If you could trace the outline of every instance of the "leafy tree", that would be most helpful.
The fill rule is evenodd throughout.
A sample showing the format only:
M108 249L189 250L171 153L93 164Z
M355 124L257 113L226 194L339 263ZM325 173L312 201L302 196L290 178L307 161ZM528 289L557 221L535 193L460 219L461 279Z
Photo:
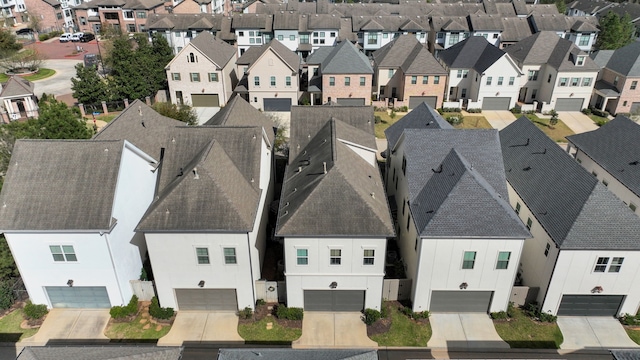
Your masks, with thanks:
M608 14L600 19L600 26L601 30L598 36L596 44L597 47L602 50L614 50L625 46L633 42L634 38L635 28L628 14L626 14L621 18L615 13L610 10Z
M41 65L45 58L45 56L38 52L34 50L26 50L19 52L15 52L0 59L0 67L1 67L11 72L32 71L36 71Z
M78 64L75 66L76 72L76 77L71 79L72 84L71 88L73 91L73 97L78 100L79 103L87 104L91 104L109 100L108 91L108 85L106 81L99 76L95 66L86 67L82 64Z
M87 128L85 121L81 119L81 115L79 109L74 107L70 108L63 102L61 102L52 97L47 96L43 96L43 99L39 103L39 118L28 120L35 122L35 132L30 134L29 138L48 139L88 139L93 135L91 130Z
M18 43L14 34L9 30L5 28L0 28L0 57L4 57L13 54L22 48L22 44Z
M549 122L549 126L552 130L558 122L559 121L558 117L558 113L553 109L548 113L551 115Z
M164 116L172 118L186 123L189 125L196 125L198 121L197 115L191 107L187 105L178 105L167 102L158 102L151 107L160 114Z
M5 279L19 276L19 273L10 250L7 242L4 236L0 236L0 279Z

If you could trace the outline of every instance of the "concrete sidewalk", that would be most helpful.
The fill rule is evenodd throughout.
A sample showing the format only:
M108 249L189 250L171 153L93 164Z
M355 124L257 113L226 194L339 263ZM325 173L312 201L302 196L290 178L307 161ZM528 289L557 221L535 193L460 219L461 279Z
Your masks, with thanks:
M292 343L292 348L296 349L313 348L377 348L378 344L370 339L367 335L366 326L361 318L362 314L358 312L322 312L306 311L304 315L302 327L302 334L300 338Z
M238 316L233 312L217 312L195 311L179 311L169 333L158 340L157 346L180 346L184 343L229 342L236 342L244 344L244 339L240 337L237 331L238 325Z
M430 319L433 334L427 345L430 348L471 349L506 349L510 348L508 344L502 340L496 331L492 321L487 314L475 313L438 313L436 314L431 314Z
M616 319L612 317L571 317L559 316L557 323L563 335L564 340L560 347L561 349L570 350L602 348L606 349L615 348L639 348L639 346L629 338L621 323Z

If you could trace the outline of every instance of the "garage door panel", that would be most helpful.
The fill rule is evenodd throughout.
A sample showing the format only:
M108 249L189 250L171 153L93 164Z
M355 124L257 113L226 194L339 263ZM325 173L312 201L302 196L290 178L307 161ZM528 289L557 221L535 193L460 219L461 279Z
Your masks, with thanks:
M287 112L291 110L292 102L290 98L263 98L264 111Z
M219 107L219 98L218 94L191 94L192 100L192 107Z
M555 111L581 111L584 99L563 98L559 98L556 100Z
M429 311L434 312L472 312L487 313L492 299L493 292L489 291L433 291L432 293Z
M426 102L429 106L435 109L436 108L437 100L437 96L410 96L409 99L409 104L408 108L413 109L420 105L422 102Z
M365 290L304 290L304 309L307 311L362 311L364 307L365 294Z
M563 295L561 303L558 310L558 315L565 316L616 316L624 298L624 295Z
M512 98L506 97L485 97L482 101L482 110L509 110L509 106Z
M106 287L44 287L51 303L52 307L57 308L110 308L111 305Z
M347 106L364 106L365 104L365 99L363 98L339 98L335 101L340 105Z
M176 298L179 310L184 310L220 311L238 311L237 298L235 289L175 289Z

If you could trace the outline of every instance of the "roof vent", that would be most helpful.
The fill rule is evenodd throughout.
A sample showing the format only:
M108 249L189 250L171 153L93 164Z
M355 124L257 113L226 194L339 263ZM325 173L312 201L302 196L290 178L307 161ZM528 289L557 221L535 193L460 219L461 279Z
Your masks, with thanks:
M183 174L183 168L180 168L178 175L178 176L182 176Z
M528 167L523 168L523 171L528 171L532 169L531 166L526 166Z
M298 173L302 171L302 166L299 166L297 171Z
M327 172L327 166L326 162L323 162L323 173L326 174Z
M371 192L370 195L374 200L375 198L375 192Z
M634 166L640 164L640 161L636 160L636 161L629 162L629 166L630 165Z
M194 179L197 179L195 180L199 179L199 174L198 176L197 168L194 168L192 171L194 175Z
M165 212L167 215L171 213L170 212L168 208L167 207Z
M107 148L105 148L104 151L106 153L108 153L109 149ZM17 161L16 164L17 166Z
M430 169L435 173L441 173L443 171L443 167L441 163L437 169Z

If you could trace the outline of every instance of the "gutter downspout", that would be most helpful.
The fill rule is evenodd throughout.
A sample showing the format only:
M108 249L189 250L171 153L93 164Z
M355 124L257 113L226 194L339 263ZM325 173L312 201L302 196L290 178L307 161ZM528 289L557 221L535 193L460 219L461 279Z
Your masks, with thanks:
M106 233L99 234L105 238L105 243L106 243L109 254L109 256L111 263L115 276L117 285L118 283L119 295L120 293L121 304L124 305L125 303L123 296L123 293L119 279L117 268L116 268L108 237Z

